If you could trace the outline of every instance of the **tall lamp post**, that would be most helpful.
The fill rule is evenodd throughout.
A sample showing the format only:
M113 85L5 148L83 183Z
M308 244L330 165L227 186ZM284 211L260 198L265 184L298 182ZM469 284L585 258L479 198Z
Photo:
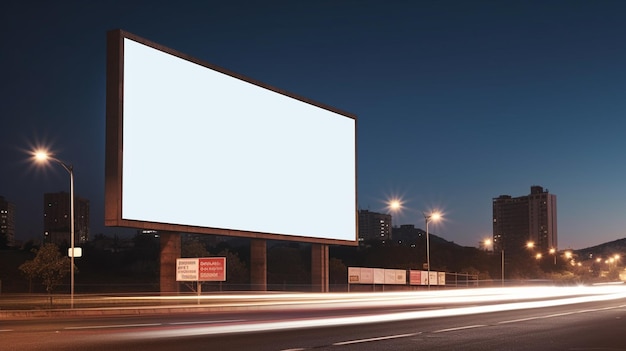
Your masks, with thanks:
M502 248L501 246L501 285L504 286L505 276L505 253L504 248L501 244ZM493 240L489 239L484 239L485 246L489 246L493 245L492 249L495 253L495 245Z
M430 289L430 256L429 235L429 223L434 220L435 221L439 220L441 218L441 214L437 212L433 212L428 215L425 213L423 213L425 220L426 233L427 255L427 271L428 277L427 279L428 289Z
M70 295L70 300L71 308L74 308L74 288L75 284L74 280L75 272L74 266L75 244L74 201L74 178L73 165L69 165L54 157L42 150L39 150L34 153L35 160L41 163L50 160L58 163L69 173L70 177L70 254L71 265L70 270L71 270Z

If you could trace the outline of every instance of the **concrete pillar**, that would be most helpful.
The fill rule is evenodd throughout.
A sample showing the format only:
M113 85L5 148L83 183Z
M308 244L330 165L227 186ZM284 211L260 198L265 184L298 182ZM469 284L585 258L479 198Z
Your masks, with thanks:
M267 256L266 239L250 239L250 271L251 289L258 291L267 291Z
M329 292L329 248L327 244L311 244L311 255L312 259L311 264L312 290L314 292Z
M179 291L179 285L176 279L176 259L181 257L181 240L180 233L170 232L159 232L160 238L160 289L161 295L166 295L177 294Z

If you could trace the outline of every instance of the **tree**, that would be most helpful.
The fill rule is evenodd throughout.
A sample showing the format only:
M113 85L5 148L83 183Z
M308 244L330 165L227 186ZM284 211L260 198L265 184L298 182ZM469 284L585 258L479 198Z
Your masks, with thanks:
M245 263L240 259L238 254L227 249L224 249L215 256L222 257L226 257L227 282L231 287L236 289L245 283L249 283L249 272L247 267Z
M190 241L183 244L181 251L181 256L187 258L197 258L208 257L209 253L206 248L204 244L198 241Z
M47 243L38 250L34 249L32 250L36 255L33 259L25 262L19 266L19 270L29 279L39 278L44 286L47 293L51 295L55 287L61 284L64 277L70 273L70 258L62 256L57 246L52 243Z

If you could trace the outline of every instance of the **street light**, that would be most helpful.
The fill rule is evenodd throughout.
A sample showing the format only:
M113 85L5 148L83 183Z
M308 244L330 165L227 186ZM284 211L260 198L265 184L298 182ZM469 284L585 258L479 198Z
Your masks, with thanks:
M488 250L490 250L487 248L493 245L493 241L492 240L487 238L488 239L484 239L482 243L483 245L483 249ZM493 246L492 249L493 251Z
M401 213L403 208L403 201L399 198L394 197L390 199L386 202L387 206L387 213L391 215L390 225L391 227L389 230L389 236L390 240L393 240L393 216L397 214L397 213Z
M436 221L440 219L442 215L438 212L431 212L431 214L427 215L423 213L425 220L426 232L427 254L427 268L428 280L427 278L428 285L428 289L430 289L430 257L429 236L429 222L432 221Z
M554 257L554 265L556 265L556 249L554 248L550 248L549 253L553 255Z
M505 253L503 245L501 243L501 285L504 286L505 276ZM492 246L492 249L495 253L495 245L493 240L489 239L485 239L484 242L486 246Z
M399 199L394 199L396 198L389 200L387 204L388 206L388 210L392 212L395 212L401 210L403 205L402 201Z
M35 150L33 155L36 162L43 163L50 160L58 163L69 173L70 177L70 254L71 265L70 270L71 270L70 295L70 300L71 308L74 308L74 288L75 284L74 280L75 272L74 266L75 246L74 200L74 178L73 165L69 165L52 156L45 150Z

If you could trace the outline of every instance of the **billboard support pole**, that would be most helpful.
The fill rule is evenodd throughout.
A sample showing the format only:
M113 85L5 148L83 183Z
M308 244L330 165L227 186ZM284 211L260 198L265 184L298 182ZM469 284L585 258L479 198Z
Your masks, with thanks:
M252 290L263 291L267 291L267 256L266 239L250 239L250 279Z
M161 295L166 295L177 294L179 291L179 285L176 279L176 259L180 257L181 253L181 240L180 233L163 231L163 232L159 231L160 241L160 289Z
M312 290L315 292L329 292L329 246L326 244L311 244L311 255L312 259L311 263Z

